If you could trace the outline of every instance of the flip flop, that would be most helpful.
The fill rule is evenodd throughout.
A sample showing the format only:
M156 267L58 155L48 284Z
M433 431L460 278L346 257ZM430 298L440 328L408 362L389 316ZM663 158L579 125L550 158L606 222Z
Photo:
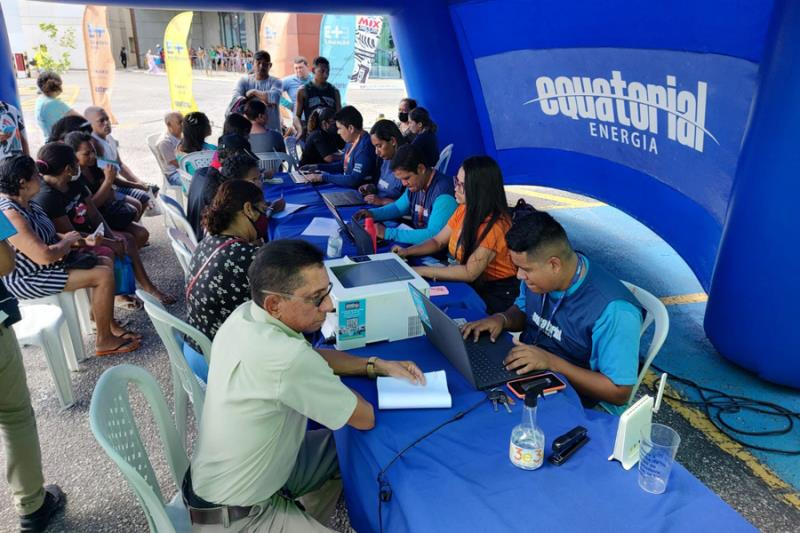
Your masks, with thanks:
M130 340L135 340L140 341L142 340L144 336L142 334L131 331L124 331L122 334L118 335L119 337Z
M140 344L138 340L133 339L122 343L116 348L108 350L96 350L96 356L107 356L132 352L139 348Z
M121 301L116 298L114 302L114 307L120 309L130 311L137 311L142 309L143 305L142 301L134 296L128 298Z

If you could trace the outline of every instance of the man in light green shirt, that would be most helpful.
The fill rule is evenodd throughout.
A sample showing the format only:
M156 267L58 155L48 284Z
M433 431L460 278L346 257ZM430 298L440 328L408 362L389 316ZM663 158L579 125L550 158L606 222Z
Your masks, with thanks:
M326 522L340 492L340 482L327 483L323 494L310 495L338 474L338 463L331 431L349 425L366 431L374 426L374 408L357 393L345 386L337 375L390 375L421 383L425 377L413 362L388 362L375 358L364 359L333 350L314 350L302 333L317 331L333 307L329 296L331 285L319 250L302 240L281 240L271 242L259 250L248 272L253 300L240 305L221 326L214 339L198 446L183 488L195 532L284 532L329 531L319 521ZM309 418L330 429L306 431ZM296 502L301 496L307 511Z

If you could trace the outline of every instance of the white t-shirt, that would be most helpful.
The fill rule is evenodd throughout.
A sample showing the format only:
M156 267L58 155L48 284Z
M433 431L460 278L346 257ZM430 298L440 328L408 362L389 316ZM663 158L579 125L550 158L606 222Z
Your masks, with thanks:
M263 502L283 487L289 478L305 435L309 418L333 430L343 427L351 417L357 405L357 397L333 372L327 363L302 336L271 316L251 300L237 307L217 332L213 341L207 389L199 435L199 442L191 466L194 493L207 501L219 504L245 506Z
M95 133L92 133L92 137L98 142L102 150L102 154L98 154L98 157L108 161L119 163L118 142L109 134L104 139Z

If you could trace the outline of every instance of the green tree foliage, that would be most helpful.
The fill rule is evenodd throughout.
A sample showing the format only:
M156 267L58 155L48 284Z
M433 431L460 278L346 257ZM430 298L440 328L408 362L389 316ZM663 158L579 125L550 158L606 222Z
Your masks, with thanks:
M37 67L40 71L49 70L62 74L70 68L71 64L70 56L72 51L76 49L76 37L74 29L70 28L59 34L59 29L55 24L49 23L39 23L40 30L46 34L49 39L51 45L55 42L63 51L60 58L53 57L49 52L47 43L42 43L34 48L35 53L34 57Z

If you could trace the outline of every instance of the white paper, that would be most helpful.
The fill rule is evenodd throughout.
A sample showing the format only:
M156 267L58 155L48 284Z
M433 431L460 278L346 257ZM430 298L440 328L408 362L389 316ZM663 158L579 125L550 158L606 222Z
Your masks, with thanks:
M315 217L302 233L302 235L309 236L330 236L338 231L339 227L335 219L327 218Z
M396 226L396 229L401 230L413 230L415 229L405 223L401 223Z
M277 219L281 219L297 211L306 206L304 204L300 204L286 203L284 209L277 213L273 213L270 218Z
M452 399L447 386L446 374L444 370L425 373L426 385L413 384L405 380L391 377L377 377L377 385L379 409L437 408L450 408L452 404Z
M104 223L101 222L96 229L90 236L96 238L104 236L105 229L104 228Z

